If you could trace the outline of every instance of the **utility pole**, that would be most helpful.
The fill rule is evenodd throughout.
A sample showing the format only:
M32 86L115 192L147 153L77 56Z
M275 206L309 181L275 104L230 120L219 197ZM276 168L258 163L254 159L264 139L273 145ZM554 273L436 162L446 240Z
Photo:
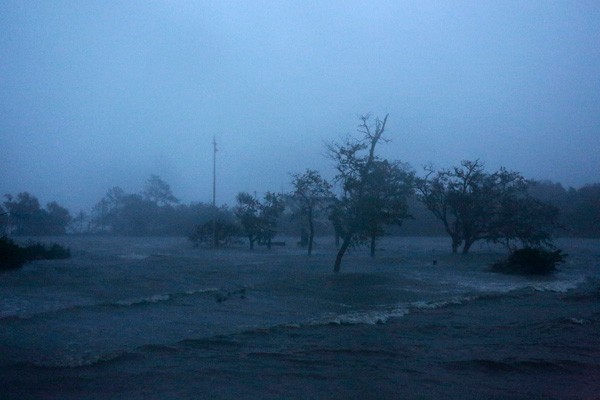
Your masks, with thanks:
M216 248L218 247L217 229L216 230L217 219L216 196L216 161L217 145L216 140L213 136L213 196L212 200L213 214L213 247Z

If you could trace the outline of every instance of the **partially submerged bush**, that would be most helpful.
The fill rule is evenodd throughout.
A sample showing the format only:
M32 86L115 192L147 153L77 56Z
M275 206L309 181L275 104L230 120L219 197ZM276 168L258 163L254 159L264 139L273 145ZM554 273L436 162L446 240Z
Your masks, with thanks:
M492 265L492 271L511 274L536 275L546 275L556 271L556 266L564 261L567 254L562 253L560 249L553 251L537 248L526 247L512 252L507 259L496 263Z
M18 268L22 266L27 260L24 253L22 248L17 245L11 240L6 237L0 237L0 270L5 270Z
M29 261L40 259L65 259L71 256L70 250L57 244L47 247L38 242L32 242L24 247L19 246L6 236L0 238L0 271L19 268Z

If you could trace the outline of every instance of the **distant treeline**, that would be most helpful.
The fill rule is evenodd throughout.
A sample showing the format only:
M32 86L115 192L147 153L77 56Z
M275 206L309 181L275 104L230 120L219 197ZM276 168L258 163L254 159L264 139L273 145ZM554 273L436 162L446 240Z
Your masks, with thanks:
M550 181L537 181L530 189L531 194L535 197L543 201L551 204L558 208L560 221L564 228L564 236L596 238L600 237L600 183L587 184L580 188L576 189L571 187L566 189L559 183L554 183Z
M0 232L0 237L2 233L11 233L17 235L27 235L31 236L48 235L62 235L67 233L67 228L72 219L69 211L54 201L47 204L45 208L42 208L38 199L34 196L27 192L23 192L14 197L9 194L4 195L5 200L0 206L0 220L5 232Z
M587 184L577 189L570 187L566 189L563 185L547 180L542 181L533 181L528 190L533 197L558 208L560 224L563 225L558 236L589 238L600 238L600 183ZM428 236L437 235L444 236L445 232L442 225L426 208L423 204L412 197L409 201L410 212L414 219L409 219L405 221L402 227L395 229L395 234L406 236Z
M200 226L212 220L214 213L212 205L200 202L181 204L172 193L169 185L153 174L146 183L144 192L131 194L118 187L111 188L89 213L81 212L74 216L64 207L53 201L42 208L38 199L26 191L14 196L7 194L4 202L0 206L0 234L31 236L75 234L102 234L136 236L189 236ZM563 227L560 236L600 238L600 183L589 184L577 189L571 187L567 189L560 184L549 181L536 181L529 189L532 196L558 208L560 221ZM408 200L408 212L411 217L403 221L402 226L389 226L389 234L405 236L446 236L443 225L413 194ZM305 228L299 219L294 217L291 207L287 207L277 220L277 231L281 235L301 238ZM315 221L316 235L334 235L334 229L329 218L321 218ZM234 223L237 219L233 209L223 205L217 211L220 219Z

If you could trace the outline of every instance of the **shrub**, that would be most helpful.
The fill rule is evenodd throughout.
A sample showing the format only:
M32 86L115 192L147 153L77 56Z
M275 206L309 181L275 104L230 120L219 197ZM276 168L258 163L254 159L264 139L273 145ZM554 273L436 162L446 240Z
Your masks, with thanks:
M0 238L0 271L19 268L29 261L40 259L47 259L49 260L70 258L71 254L69 249L56 244L52 244L49 248L38 242L30 242L27 246L23 247L19 246L6 236Z
M27 260L23 248L20 247L7 237L4 236L0 238L0 271L4 270L15 269L21 267Z
M496 263L492 265L492 271L510 274L535 275L546 275L556 271L556 266L564 261L567 254L562 253L560 249L553 251L537 248L526 247L512 252L507 259Z

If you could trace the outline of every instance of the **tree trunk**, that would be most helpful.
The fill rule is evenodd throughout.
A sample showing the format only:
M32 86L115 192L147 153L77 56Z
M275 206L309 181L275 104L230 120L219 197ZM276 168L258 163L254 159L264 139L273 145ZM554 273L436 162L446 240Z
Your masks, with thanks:
M461 241L453 237L452 240L452 253L455 254L456 254L460 245Z
M342 245L339 250L337 254L334 266L334 273L338 273L340 270L341 266L341 262L344 255L350 244L352 236L351 234L347 234L344 238Z
M370 249L370 255L371 257L375 257L376 243L376 237L374 234L371 238Z
M311 219L309 219L309 230L308 249L308 255L310 256L312 253L313 244L314 236L314 224L311 217Z
M469 251L471 247L474 242L473 240L466 240L462 251L462 254L468 254Z

